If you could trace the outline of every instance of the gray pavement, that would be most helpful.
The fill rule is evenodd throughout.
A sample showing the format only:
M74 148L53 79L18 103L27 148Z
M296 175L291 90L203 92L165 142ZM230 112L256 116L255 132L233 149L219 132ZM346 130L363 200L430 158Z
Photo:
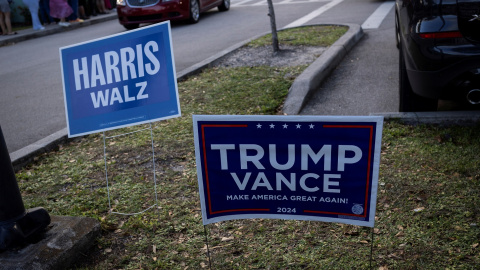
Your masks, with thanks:
M298 115L313 92L318 90L323 82L342 60L345 55L352 49L363 36L363 30L359 25L351 24L342 24L349 27L349 31L333 45L329 48L296 79L289 91L284 107L284 113L288 115ZM405 113L392 112L374 115L382 115L387 119L400 119L408 123L415 124L424 123L447 124L472 124L480 121L480 113L477 111L473 112L463 111L457 112ZM116 14L113 10L110 14L99 15L83 22L72 24L69 28L64 28L57 25L48 25L44 31L37 31L30 29L19 31L17 35L5 36L0 36L0 46L6 46L26 40L70 30L110 20L118 19ZM29 163L36 155L52 149L60 142L67 140L67 130L65 128L39 141L10 154L13 166L16 170ZM183 80L193 74L197 73L201 70L210 66L256 37L252 38L224 50L211 57L180 72L176 75L179 81Z

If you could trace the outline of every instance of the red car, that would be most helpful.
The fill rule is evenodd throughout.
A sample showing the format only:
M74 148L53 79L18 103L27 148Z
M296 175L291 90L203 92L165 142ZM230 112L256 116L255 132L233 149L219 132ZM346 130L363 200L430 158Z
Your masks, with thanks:
M130 29L138 28L141 23L155 23L170 20L187 20L191 23L198 23L201 13L216 7L221 11L227 11L230 7L230 0L117 0L117 12L119 21L125 28Z

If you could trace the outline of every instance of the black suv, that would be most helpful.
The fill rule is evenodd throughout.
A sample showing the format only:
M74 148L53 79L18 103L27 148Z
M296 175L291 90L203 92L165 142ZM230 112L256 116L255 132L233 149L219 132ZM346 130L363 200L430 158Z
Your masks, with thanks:
M455 100L471 105L480 103L480 0L396 0L395 12L396 18L396 37L399 50L400 82L400 111L437 111L438 100Z

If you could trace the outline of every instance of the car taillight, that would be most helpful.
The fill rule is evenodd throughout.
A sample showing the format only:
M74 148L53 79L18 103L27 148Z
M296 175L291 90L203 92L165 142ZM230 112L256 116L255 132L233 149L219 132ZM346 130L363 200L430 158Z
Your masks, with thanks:
M418 35L422 38L427 39L433 39L452 38L461 38L464 36L458 31L454 31L450 32L444 32L426 33L421 33Z

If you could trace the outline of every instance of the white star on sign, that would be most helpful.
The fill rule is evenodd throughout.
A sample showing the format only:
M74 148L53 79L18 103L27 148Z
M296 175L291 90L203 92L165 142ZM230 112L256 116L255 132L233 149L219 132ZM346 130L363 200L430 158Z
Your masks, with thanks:
M298 124L296 125L297 129L300 129L302 127L300 126L302 125Z
M315 127L313 126L315 125L311 124L309 125L310 129L313 129Z
M259 123L257 125L258 130L259 129L263 126Z
M287 129L288 125L286 124L284 124L283 127L285 129Z
M270 124L270 128L272 129L276 126L273 124L274 123Z

